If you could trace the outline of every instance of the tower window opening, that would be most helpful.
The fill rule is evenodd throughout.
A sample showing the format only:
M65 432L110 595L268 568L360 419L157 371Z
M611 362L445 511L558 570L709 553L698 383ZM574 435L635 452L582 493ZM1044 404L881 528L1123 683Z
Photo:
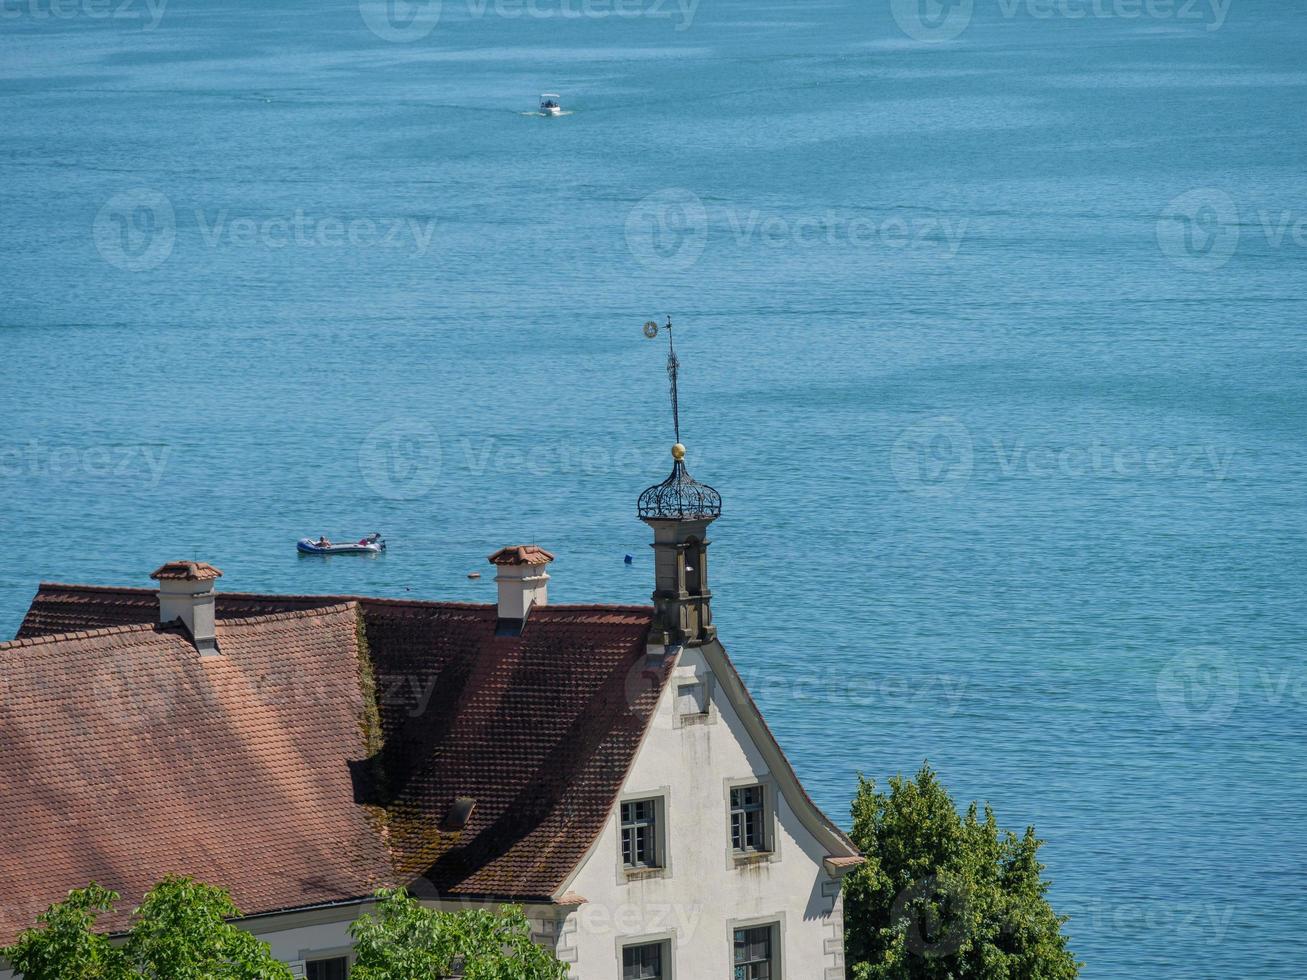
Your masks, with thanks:
M702 584L703 580L702 572L703 558L701 543L695 538L691 537L686 541L685 562L685 586L688 593L692 595L700 595L703 590Z

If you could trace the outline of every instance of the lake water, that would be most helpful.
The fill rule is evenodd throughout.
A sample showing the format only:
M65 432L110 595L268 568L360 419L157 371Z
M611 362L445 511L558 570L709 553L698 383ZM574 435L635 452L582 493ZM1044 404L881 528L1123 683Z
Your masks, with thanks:
M880 781L930 760L959 800L989 799L1004 825L1040 831L1053 893L1088 978L1301 977L1307 970L1305 415L1307 8L1300 0L976 0L943 7L883 2L457 0L409 9L348 3L8 0L0 24L0 511L12 544L0 558L0 635L11 636L40 579L141 585L163 559L200 557L224 569L223 588L492 599L486 555L503 544L532 539L554 551L553 600L644 602L652 585L647 529L633 517L636 494L670 468L663 341L642 338L642 322L672 315L683 365L682 419L691 472L723 493L712 568L719 631L812 794L842 821L859 769ZM379 530L392 545L381 560L300 560L294 539ZM570 116L531 116L540 91L560 92Z

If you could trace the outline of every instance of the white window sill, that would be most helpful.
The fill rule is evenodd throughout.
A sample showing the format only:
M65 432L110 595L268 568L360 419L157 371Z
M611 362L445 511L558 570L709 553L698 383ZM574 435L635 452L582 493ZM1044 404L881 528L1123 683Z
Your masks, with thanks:
M638 881L668 877L668 869L663 867L657 867L653 868L622 868L624 881L628 883Z

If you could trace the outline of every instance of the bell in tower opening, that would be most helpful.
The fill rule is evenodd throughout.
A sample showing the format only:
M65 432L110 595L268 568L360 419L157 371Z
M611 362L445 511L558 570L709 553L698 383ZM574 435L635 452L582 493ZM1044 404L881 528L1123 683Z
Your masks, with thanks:
M708 526L721 514L721 498L716 490L693 479L685 465L686 448L680 442L678 392L679 363L673 346L670 319L666 325L669 340L668 369L676 444L672 447L673 469L663 482L647 488L638 500L638 516L654 530L655 588L652 597L655 607L655 619L649 642L675 645L697 646L715 638L715 628L712 624L708 578ZM645 336L656 337L659 328L655 322L645 324Z

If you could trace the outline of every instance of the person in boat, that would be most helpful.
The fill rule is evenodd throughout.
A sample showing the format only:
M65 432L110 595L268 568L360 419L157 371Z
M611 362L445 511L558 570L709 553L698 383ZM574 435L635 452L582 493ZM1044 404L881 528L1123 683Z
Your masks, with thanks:
M321 535L316 544L318 547L325 548L331 547L332 545L331 541L324 536L326 535Z

